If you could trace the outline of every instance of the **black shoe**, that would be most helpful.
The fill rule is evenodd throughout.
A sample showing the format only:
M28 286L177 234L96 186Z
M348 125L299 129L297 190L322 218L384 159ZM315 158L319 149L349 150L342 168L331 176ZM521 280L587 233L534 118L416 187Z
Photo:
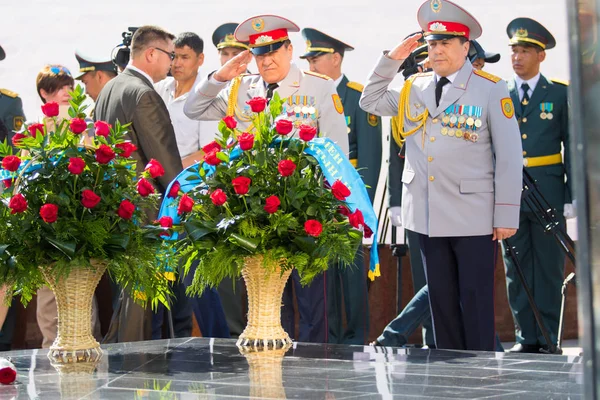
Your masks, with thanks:
M531 345L525 344L517 343L510 349L506 350L506 352L513 353L539 353L540 351L540 346L538 345Z

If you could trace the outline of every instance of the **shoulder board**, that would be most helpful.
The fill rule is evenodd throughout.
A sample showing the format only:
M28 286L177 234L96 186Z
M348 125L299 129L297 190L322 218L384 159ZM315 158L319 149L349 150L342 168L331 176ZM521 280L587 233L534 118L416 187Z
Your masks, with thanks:
M554 83L559 84L564 86L568 86L569 84L569 82L565 80L557 79L551 78L553 79L549 79Z
M477 75L482 77L495 83L499 82L501 79L501 78L497 76L481 70L474 69L473 72Z
M316 73L309 71L303 71L305 74L313 76L318 77L325 80L330 80L331 78L325 75Z
M18 97L18 94L15 92L11 91L7 89L0 89L0 93L9 97L14 98Z
M364 88L364 85L361 84L356 82L349 81L347 84L347 88L348 87L355 90L359 92L362 92Z

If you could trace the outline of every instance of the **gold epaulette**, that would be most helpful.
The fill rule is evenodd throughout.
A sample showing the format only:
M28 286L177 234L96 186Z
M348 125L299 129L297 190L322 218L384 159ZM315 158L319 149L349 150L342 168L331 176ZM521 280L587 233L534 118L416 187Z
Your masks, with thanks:
M361 84L356 82L349 81L347 84L347 88L348 87L362 93L364 88L364 85Z
M566 86L569 86L569 81L558 79L551 78L553 79L549 79L554 83L555 83Z
M317 73L310 71L303 71L305 74L313 76L318 77L325 80L330 80L331 78L325 75Z
M411 75L408 79L409 79L412 81L414 81L414 79L424 77L428 77L432 75L434 73L430 71L426 72L422 72Z
M0 89L0 93L9 97L14 98L18 97L18 94L15 92L11 91L7 89Z
M499 82L501 79L501 78L495 75L489 73L485 71L481 70L474 69L473 72L477 75L482 77L495 83Z

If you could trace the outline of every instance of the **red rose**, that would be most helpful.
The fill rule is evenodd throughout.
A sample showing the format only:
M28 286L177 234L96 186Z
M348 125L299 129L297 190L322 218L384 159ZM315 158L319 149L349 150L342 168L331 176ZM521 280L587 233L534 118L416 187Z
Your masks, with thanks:
M87 189L82 192L82 195L81 204L85 207L90 209L95 207L100 201L101 200L100 196L96 195L92 190Z
M80 158L70 158L68 168L69 172L75 175L78 175L82 173L86 165L84 160Z
M20 158L16 156L11 155L6 157L2 160L2 168L9 171L13 172L17 171L21 163L21 162Z
M364 225L364 237L367 238L367 239L372 237L373 233L373 232L368 225Z
M311 140L316 136L317 132L317 131L316 127L314 127L307 125L301 125L299 129L299 136L302 140L307 142Z
M265 109L267 102L268 101L264 98L260 97L255 97L250 100L246 102L250 107L253 112L257 113L261 112Z
M227 127L227 128L232 129L236 128L237 124L237 122L233 116L227 116L223 118L223 121Z
M304 225L304 228L307 234L314 237L318 237L322 232L322 225L319 221L315 220L307 220Z
M181 186L178 181L175 181L172 185L170 189L167 197L171 198L175 198L177 197L180 190Z
M149 172L152 178L157 178L163 176L165 172L164 169L160 163L160 162L155 159L151 159L146 166L145 171Z
M205 154L204 161L207 163L214 166L218 165L222 162L217 156L217 150L213 150Z
M0 369L0 384L6 385L10 384L16 380L17 372L15 368L10 366L5 366L1 368Z
M238 137L238 142L240 146L241 149L245 151L248 150L252 149L254 140L254 135L249 133L244 133Z
M57 220L58 212L58 206L50 203L51 204L45 204L40 208L40 212L39 213L42 219L47 223L53 223Z
M332 193L338 200L343 201L351 194L350 190L340 181L338 180L331 186Z
M107 164L114 159L116 155L115 153L110 146L103 144L98 147L98 148L95 153L95 157L98 162L102 164Z
M266 198L266 202L264 208L264 210L268 213L272 214L276 212L281 203L278 197L274 195L273 195Z
M20 141L26 137L25 135L20 133L16 133L13 137L12 139L12 143L14 147L20 146Z
M191 212L195 203L194 203L193 199L186 194L184 194L181 198L177 209L178 215L181 215L182 213Z
M2 181L5 188L9 188L13 185L12 184L13 179L11 178L7 178L9 179L5 179Z
M338 212L343 215L348 217L351 213L351 211L345 206L339 206L338 208Z
M289 160L283 160L279 162L278 166L278 170L280 174L284 177L285 177L289 176L293 174L296 168L296 164L293 161Z
M142 197L146 197L155 192L154 186L147 180L144 178L142 178L138 180L137 184L137 188L138 192Z
M238 195L243 195L248 193L249 187L251 183L251 179L243 176L233 178L232 182L234 190Z
M210 196L211 200L215 206L221 206L226 203L227 199L227 195L224 191L220 189L217 189L211 193Z
M290 133L291 132L293 128L293 124L291 121L284 119L279 119L276 123L275 129L279 135L286 135Z
M115 145L116 148L122 150L122 151L119 155L125 158L126 158L130 157L133 152L137 150L137 148L133 143L129 142L123 142L125 143L120 143Z
M44 125L40 123L35 123L30 125L29 125L27 129L32 137L35 138L38 131L39 131L42 136L44 135Z
M168 216L163 216L157 221L160 225L161 227L166 228L171 228L173 225L173 221L172 217Z
M365 224L363 215L361 211L357 209L356 211L349 216L349 221L352 226L357 229L360 229L360 226L364 226Z
M106 137L108 137L110 133L111 125L103 121L96 121L94 124L95 131L95 135Z
M10 199L9 203L9 207L12 211L11 210L11 214L14 214L24 212L27 208L28 204L27 201L23 195L19 193L15 195Z
M135 209L135 205L131 202L128 200L123 200L120 204L117 213L122 219L130 220L132 217L134 213Z
M70 130L75 134L79 134L83 132L87 129L87 124L84 119L78 118L72 118L69 125L70 126Z
M216 142L217 141L212 141L212 142L202 147L202 149L205 153L209 153L216 150L217 151L223 150L222 149L221 145Z
M53 117L58 116L59 112L59 107L58 103L54 102L49 102L41 106L41 108L43 113L46 117Z

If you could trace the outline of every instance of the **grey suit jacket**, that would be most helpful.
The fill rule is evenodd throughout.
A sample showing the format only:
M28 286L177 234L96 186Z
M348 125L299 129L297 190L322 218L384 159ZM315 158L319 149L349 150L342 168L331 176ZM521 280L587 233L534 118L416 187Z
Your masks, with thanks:
M520 135L516 119L510 109L510 98L505 81L500 80L494 81L475 74L470 62L466 61L447 92L442 97L438 107L435 102L435 78L433 73L419 74L415 77L409 99L409 112L415 117L426 109L430 112L424 127L405 139L406 155L402 181L403 227L433 237L470 236L491 234L494 227L505 228L518 228L520 202L522 187L522 152ZM365 87L360 104L362 108L373 114L392 116L398 114L399 90L388 90L388 86L397 73L402 61L392 60L384 55L380 58ZM448 107L454 105L480 107L482 124L476 131L478 139L473 141L442 134L442 120ZM418 125L405 117L404 130L407 131Z
M122 124L133 123L128 129L128 135L133 144L137 146L138 150L132 154L137 161L137 171L142 172L150 159L156 159L164 166L165 175L157 179L160 191L164 193L168 185L182 170L181 158L177 147L176 138L166 106L150 81L140 73L126 68L125 71L107 83L100 93L98 97L95 109L95 119L105 121L114 125L117 120Z
M293 121L314 126L318 128L320 136L330 138L340 146L344 154L348 154L349 148L347 128L342 105L336 90L334 82L330 79L304 72L292 63L288 76L279 85L276 91L282 99L288 98L289 102L285 105L282 115ZM190 93L184 107L184 113L190 118L200 120L219 120L226 117L231 85L216 83L207 78L198 83ZM239 129L247 129L251 122L249 116L250 110L246 102L254 97L266 97L266 86L261 76L256 74L243 77L239 89L235 114ZM315 109L313 113L296 113L292 111L297 107L300 109L304 107ZM336 97L340 102L336 109Z

